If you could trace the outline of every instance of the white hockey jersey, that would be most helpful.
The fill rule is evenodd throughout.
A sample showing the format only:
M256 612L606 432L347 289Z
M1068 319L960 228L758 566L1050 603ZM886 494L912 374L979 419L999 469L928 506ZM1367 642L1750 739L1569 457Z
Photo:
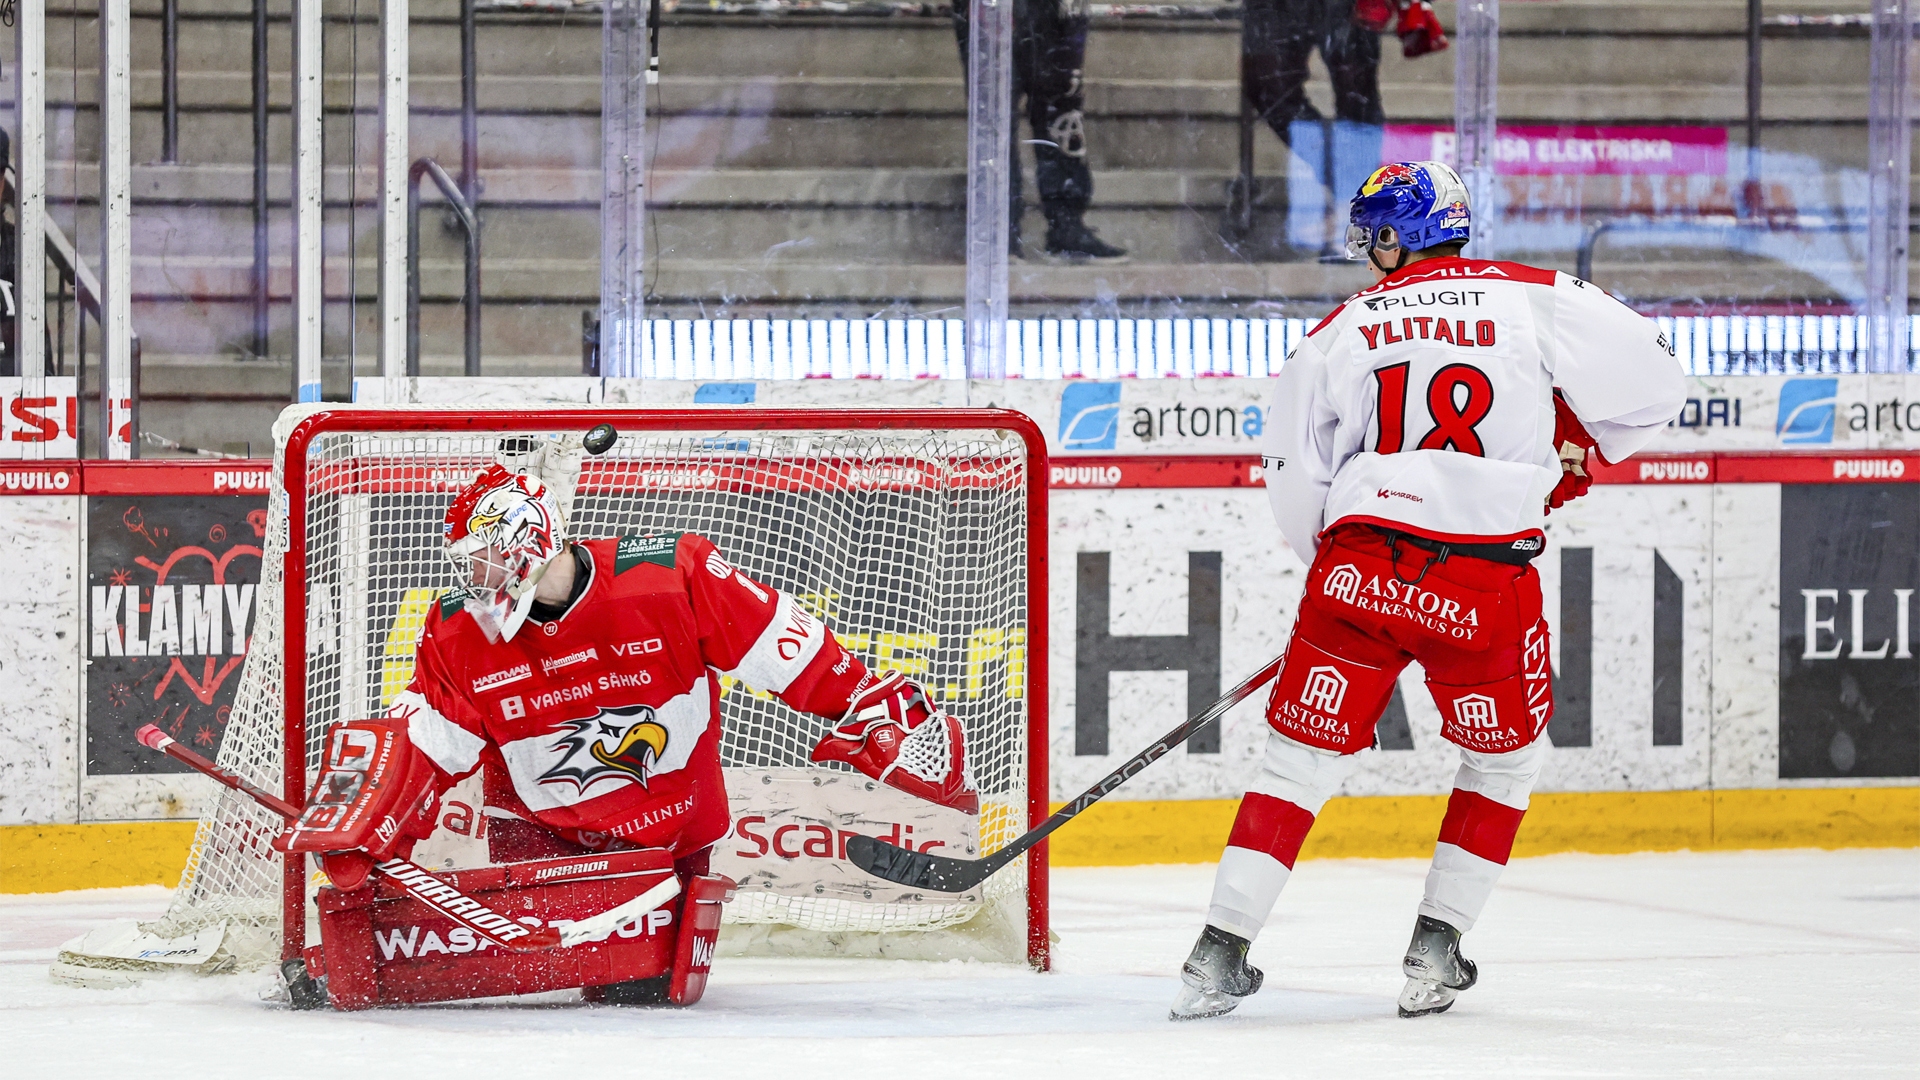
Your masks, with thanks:
M1563 473L1555 447L1552 390L1558 387L1608 462L1619 462L1645 446L1682 408L1685 384L1671 345L1655 324L1588 283L1566 274L1517 264L1450 257L1418 261L1343 303L1298 344L1280 374L1263 447L1269 496L1280 528L1298 554L1310 561L1322 532L1343 522L1375 523L1439 540L1466 543L1507 542L1541 534L1547 497Z

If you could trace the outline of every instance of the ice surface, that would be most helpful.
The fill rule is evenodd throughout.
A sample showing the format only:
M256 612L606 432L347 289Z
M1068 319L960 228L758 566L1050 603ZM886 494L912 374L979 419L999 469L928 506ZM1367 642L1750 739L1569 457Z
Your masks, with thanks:
M167 899L160 887L0 898L0 1073L10 1078L359 1077L798 1078L861 1080L926 1077L1173 1077L1220 1080L1285 1077L1915 1076L1920 1047L1920 851L1896 850L1557 856L1515 861L1464 951L1481 965L1481 982L1447 1015L1404 1021L1395 1016L1399 964L1426 869L1421 860L1303 862L1252 956L1267 972L1266 988L1229 1017L1174 1025L1165 1020L1179 964L1199 928L1212 866L1061 869L1053 875L1059 971L1044 976L989 964L721 959L704 1001L689 1011L648 1011L585 1006L558 994L539 1001L422 1007L349 1014L296 1013L260 1000L270 976L178 977L123 990L84 990L52 983L45 971L61 941L111 919L157 916Z

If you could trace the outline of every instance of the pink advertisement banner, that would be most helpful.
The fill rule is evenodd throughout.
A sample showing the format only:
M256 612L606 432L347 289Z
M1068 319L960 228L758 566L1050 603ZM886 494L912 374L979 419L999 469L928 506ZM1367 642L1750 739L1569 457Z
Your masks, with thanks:
M1729 134L1726 128L1669 126L1651 127L1545 125L1498 127L1495 150L1496 170L1501 175L1725 175ZM1454 129L1446 126L1389 124L1385 127L1382 161L1437 160L1452 164L1456 158Z

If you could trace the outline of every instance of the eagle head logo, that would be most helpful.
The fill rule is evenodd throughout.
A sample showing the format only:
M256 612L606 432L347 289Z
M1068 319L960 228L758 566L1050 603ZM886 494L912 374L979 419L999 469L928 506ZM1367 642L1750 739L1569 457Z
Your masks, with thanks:
M538 778L541 783L570 782L581 792L601 779L626 776L645 788L657 762L666 753L670 731L656 719L654 709L645 705L603 710L594 715L564 722L558 731L565 733L554 745L563 751L561 759Z

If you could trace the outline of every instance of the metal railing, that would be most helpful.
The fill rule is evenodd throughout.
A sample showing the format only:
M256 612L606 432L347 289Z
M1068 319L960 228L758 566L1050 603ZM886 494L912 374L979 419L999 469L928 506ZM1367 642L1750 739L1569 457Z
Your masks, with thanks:
M464 327L464 374L471 377L481 375L481 352L480 229L475 210L459 187L438 163L430 158L421 158L409 168L408 183L407 322L406 375L420 376L420 315L421 293L420 245L421 177L430 176L442 193L463 231L465 240L463 305Z
M64 371L67 295L72 294L75 313L75 395L83 394L86 375L86 319L90 315L97 326L102 318L99 281L60 228L50 217L45 220L46 256L57 270L56 309L57 332L50 330L57 370ZM129 406L129 458L140 458L141 432L140 420L142 344L138 334L130 334ZM110 458L111 389L108 379L99 379L100 411L99 458ZM85 424L81 414L77 418L76 445L83 453Z

